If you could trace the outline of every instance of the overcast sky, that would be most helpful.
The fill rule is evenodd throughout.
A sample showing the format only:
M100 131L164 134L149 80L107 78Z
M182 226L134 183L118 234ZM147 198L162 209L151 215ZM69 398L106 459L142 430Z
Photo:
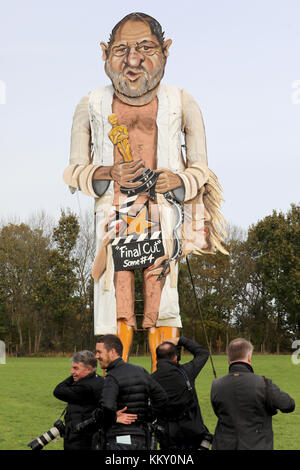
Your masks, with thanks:
M202 111L206 128L209 166L217 175L224 189L223 214L228 221L245 229L276 210L288 211L291 203L299 203L300 149L300 0L227 0L143 1L55 0L49 2L34 0L0 0L1 10L0 49L0 152L1 158L0 217L25 219L30 215L43 210L58 219L61 208L69 207L77 213L93 208L93 201L85 195L73 196L62 180L63 169L68 165L70 137L73 112L80 98L93 89L110 83L104 72L99 43L102 39L107 42L112 27L125 15L134 11L141 11L152 15L161 23L167 37L173 40L163 82L185 89L195 97Z

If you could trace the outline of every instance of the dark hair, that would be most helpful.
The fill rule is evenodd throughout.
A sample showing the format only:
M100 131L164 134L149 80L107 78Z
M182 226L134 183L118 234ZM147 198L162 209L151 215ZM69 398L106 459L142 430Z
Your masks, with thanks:
M166 341L162 343L156 348L156 356L157 360L164 359L169 360L173 360L177 354L177 348L172 342Z
M248 354L252 354L253 350L253 346L250 342L243 338L236 338L230 342L227 349L227 353L229 362L237 361L245 359Z
M83 364L87 369L88 367L89 366L93 366L92 367L95 372L97 369L97 360L94 353L88 350L84 350L82 351L76 352L73 356L71 360L76 363L83 363Z
M138 12L134 12L127 15L116 24L113 29L110 35L108 46L107 56L111 45L114 41L117 30L126 22L130 20L139 21L145 22L149 24L150 28L152 34L156 36L161 46L163 46L164 40L164 33L160 24L156 19L147 14Z
M112 351L110 350L115 349L116 353L121 357L123 352L123 345L121 341L116 335L111 334L107 334L105 335L101 335L96 337L96 343L103 343L107 351Z

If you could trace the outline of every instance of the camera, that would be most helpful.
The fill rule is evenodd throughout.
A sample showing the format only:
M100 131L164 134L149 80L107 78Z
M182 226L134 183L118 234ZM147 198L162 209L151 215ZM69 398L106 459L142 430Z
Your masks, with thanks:
M75 426L76 431L79 432L83 430L84 430L89 427L93 427L96 426L97 422L97 421L93 415L92 417L86 420L79 423Z
M62 437L64 436L65 426L63 422L59 419L53 424L53 427L37 438L33 440L29 443L27 445L29 448L30 446L32 450L42 450L44 446L51 442L52 441L56 438L60 436Z
M177 364L178 363L179 363L181 359L181 353L182 347L179 345L176 346Z
M148 426L150 437L150 450L156 450L157 448L157 444L159 441L160 446L164 445L166 447L168 442L168 438L165 427L156 422L151 424L149 422Z
M209 450L213 440L213 436L207 429L207 432L203 434L201 442L199 447L198 450Z
M101 412L99 408L96 408L92 413L90 418L83 421L79 423L75 426L75 428L77 432L81 432L83 430L91 431L92 430L98 430L101 420Z

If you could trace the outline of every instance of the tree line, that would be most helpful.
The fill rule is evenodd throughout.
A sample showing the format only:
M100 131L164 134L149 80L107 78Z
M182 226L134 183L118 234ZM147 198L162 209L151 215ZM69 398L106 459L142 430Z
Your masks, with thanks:
M181 260L178 285L181 314L183 325L182 333L206 346L207 338L212 352L222 353L231 339L238 336L246 337L253 343L257 352L276 353L290 351L292 342L300 337L300 206L293 203L286 213L275 211L249 228L246 233L236 226L228 227L228 235L225 244L230 256L221 254L197 256L190 254L188 259L193 279L193 284L186 260ZM94 225L93 216L86 214L83 220L69 210L62 210L59 221L55 223L43 213L26 222L2 222L0 229L0 339L5 342L8 355L37 355L71 353L76 350L94 348L93 320L93 281L91 277L91 268L95 252ZM148 352L146 332L140 329L134 336L132 354L144 354ZM136 271L136 311L138 315L138 327L141 323L143 309L141 272ZM198 301L198 310L195 295Z

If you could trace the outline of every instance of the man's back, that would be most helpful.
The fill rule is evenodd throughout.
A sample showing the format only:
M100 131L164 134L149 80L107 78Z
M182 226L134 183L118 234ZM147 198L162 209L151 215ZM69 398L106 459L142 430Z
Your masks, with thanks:
M207 361L209 354L207 350L203 348L196 342L181 336L177 344L184 347L194 355L193 360L180 366L175 360L161 359L158 356L157 369L151 376L163 387L167 394L168 398L168 404L165 408L163 417L164 425L167 429L168 439L167 447L174 447L179 448L191 446L197 448L200 444L202 435L207 432L203 422L195 388L195 380Z
M229 374L213 381L211 392L211 400L213 408L218 420L213 443L213 448L219 450L269 450L273 449L272 415L279 409L283 412L290 412L294 410L294 401L289 395L282 391L268 379L253 373L252 367L244 362L235 362L230 365Z
M188 390L185 377L180 370L183 370L194 389L194 381L206 363L208 358L208 351L200 346L198 343L182 336L181 336L178 345L184 347L194 355L193 360L179 366L179 364L170 360L159 360L157 366L157 370L151 375L166 391L169 401L170 406L174 409L183 405L191 401L191 392ZM193 396L197 401L197 395Z
M107 373L101 401L105 418L108 424L107 435L122 435L133 434L138 435L144 433L144 426L148 419L149 405L149 398L151 401L151 407L157 412L165 406L167 402L167 398L164 391L151 377L146 370L141 367L126 363L120 358L112 362L107 369ZM130 425L116 424L114 417L116 410L122 409L126 406L127 408L126 413L138 414L138 420Z

